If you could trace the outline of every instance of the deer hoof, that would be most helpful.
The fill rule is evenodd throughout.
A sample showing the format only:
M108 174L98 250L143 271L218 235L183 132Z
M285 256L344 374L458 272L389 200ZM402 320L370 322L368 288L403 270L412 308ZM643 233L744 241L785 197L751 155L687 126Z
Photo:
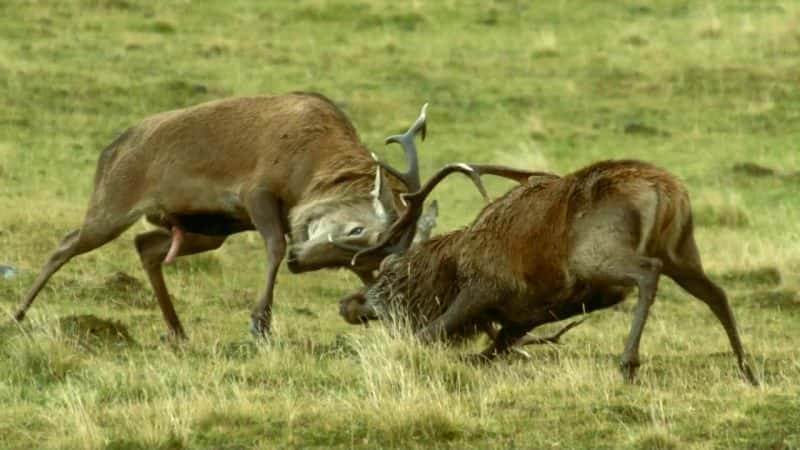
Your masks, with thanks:
M160 342L167 344L178 344L187 340L186 334L180 333L172 332L168 332L160 335Z
M251 322L251 332L255 338L260 339L265 339L269 337L270 330L270 326L268 321L264 318L253 318Z
M620 363L620 370L624 380L627 382L632 383L636 380L636 372L640 364L638 361L628 361Z
M26 313L25 311L17 311L12 317L11 324L15 324L23 321L25 317Z
M742 363L740 366L740 369L744 377L752 386L757 387L761 385L758 379L754 374L750 366L746 363Z

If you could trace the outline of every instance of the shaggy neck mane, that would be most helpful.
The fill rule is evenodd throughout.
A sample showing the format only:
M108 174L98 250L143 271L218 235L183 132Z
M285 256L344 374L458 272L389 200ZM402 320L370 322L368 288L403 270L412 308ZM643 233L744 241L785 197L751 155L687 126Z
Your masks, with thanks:
M358 151L345 151L338 152L336 157L325 161L323 170L316 170L305 192L305 198L318 199L324 197L333 197L345 195L368 197L374 187L377 165L370 155L365 153L364 149L358 148ZM407 191L405 185L392 175L384 172L391 188L395 193Z
M392 258L387 261L378 279L366 292L367 302L390 319L407 323L415 330L421 328L445 312L458 295L457 270L457 242L463 234L463 230L457 230L446 234L436 236L415 246L405 255Z

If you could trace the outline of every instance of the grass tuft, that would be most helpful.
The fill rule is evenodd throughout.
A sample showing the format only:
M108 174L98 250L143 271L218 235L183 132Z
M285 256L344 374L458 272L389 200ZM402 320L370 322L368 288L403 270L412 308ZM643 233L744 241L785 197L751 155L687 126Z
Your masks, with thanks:
M555 33L550 30L540 31L532 43L532 58L544 58L557 57L559 54L559 46L558 39Z
M28 326L20 327L16 333L3 340L0 344L0 353L8 363L6 374L12 382L27 385L44 385L62 382L72 375L76 374L83 368L87 357L63 335L59 327L49 323L35 323Z
M645 450L677 450L686 447L683 443L668 434L661 432L657 432L655 433L649 433L637 440L634 445L634 448Z
M699 196L695 195L694 217L698 226L740 228L745 228L751 226L751 219L746 207L741 196L737 193L732 191L725 192L713 191L703 191Z

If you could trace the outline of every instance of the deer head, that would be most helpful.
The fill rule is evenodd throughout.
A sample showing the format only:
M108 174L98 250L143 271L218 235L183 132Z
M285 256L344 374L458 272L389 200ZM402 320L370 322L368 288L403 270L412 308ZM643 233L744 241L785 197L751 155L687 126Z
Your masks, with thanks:
M366 195L357 193L320 199L296 207L290 214L292 243L288 260L288 268L294 272L303 272L326 267L345 266L349 265L355 253L378 243L398 219L402 207L384 172L389 173L403 184L409 192L417 191L420 186L418 159L414 138L419 133L424 140L426 129L426 116L427 104L424 104L418 118L405 134L388 137L385 143L399 143L405 151L409 170L403 173L373 156L377 163L372 190ZM436 207L419 224L421 236L427 236L435 223ZM363 264L351 266L355 272L370 272L377 267L377 262L364 260ZM419 220L423 215L421 211L412 218L413 226L409 228L409 243L414 240Z
M356 249L351 261L352 266L357 267L365 264L376 267L389 255L405 253L413 242L418 224L423 213L423 208L426 198L440 182L453 173L461 173L468 176L487 202L489 197L480 177L487 174L510 179L522 183L530 177L542 174L542 172L534 172L496 165L453 163L443 167L427 180L424 186L413 192L401 194L400 198L406 204L406 208L393 224L381 236L377 243L366 248Z

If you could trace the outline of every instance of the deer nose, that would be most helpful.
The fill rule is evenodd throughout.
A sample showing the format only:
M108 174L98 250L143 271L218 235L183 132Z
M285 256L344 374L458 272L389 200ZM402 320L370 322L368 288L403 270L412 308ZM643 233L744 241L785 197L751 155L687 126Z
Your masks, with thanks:
M296 254L292 251L289 251L287 255L287 260L286 258L288 268L291 272L295 272L300 269L300 264Z

